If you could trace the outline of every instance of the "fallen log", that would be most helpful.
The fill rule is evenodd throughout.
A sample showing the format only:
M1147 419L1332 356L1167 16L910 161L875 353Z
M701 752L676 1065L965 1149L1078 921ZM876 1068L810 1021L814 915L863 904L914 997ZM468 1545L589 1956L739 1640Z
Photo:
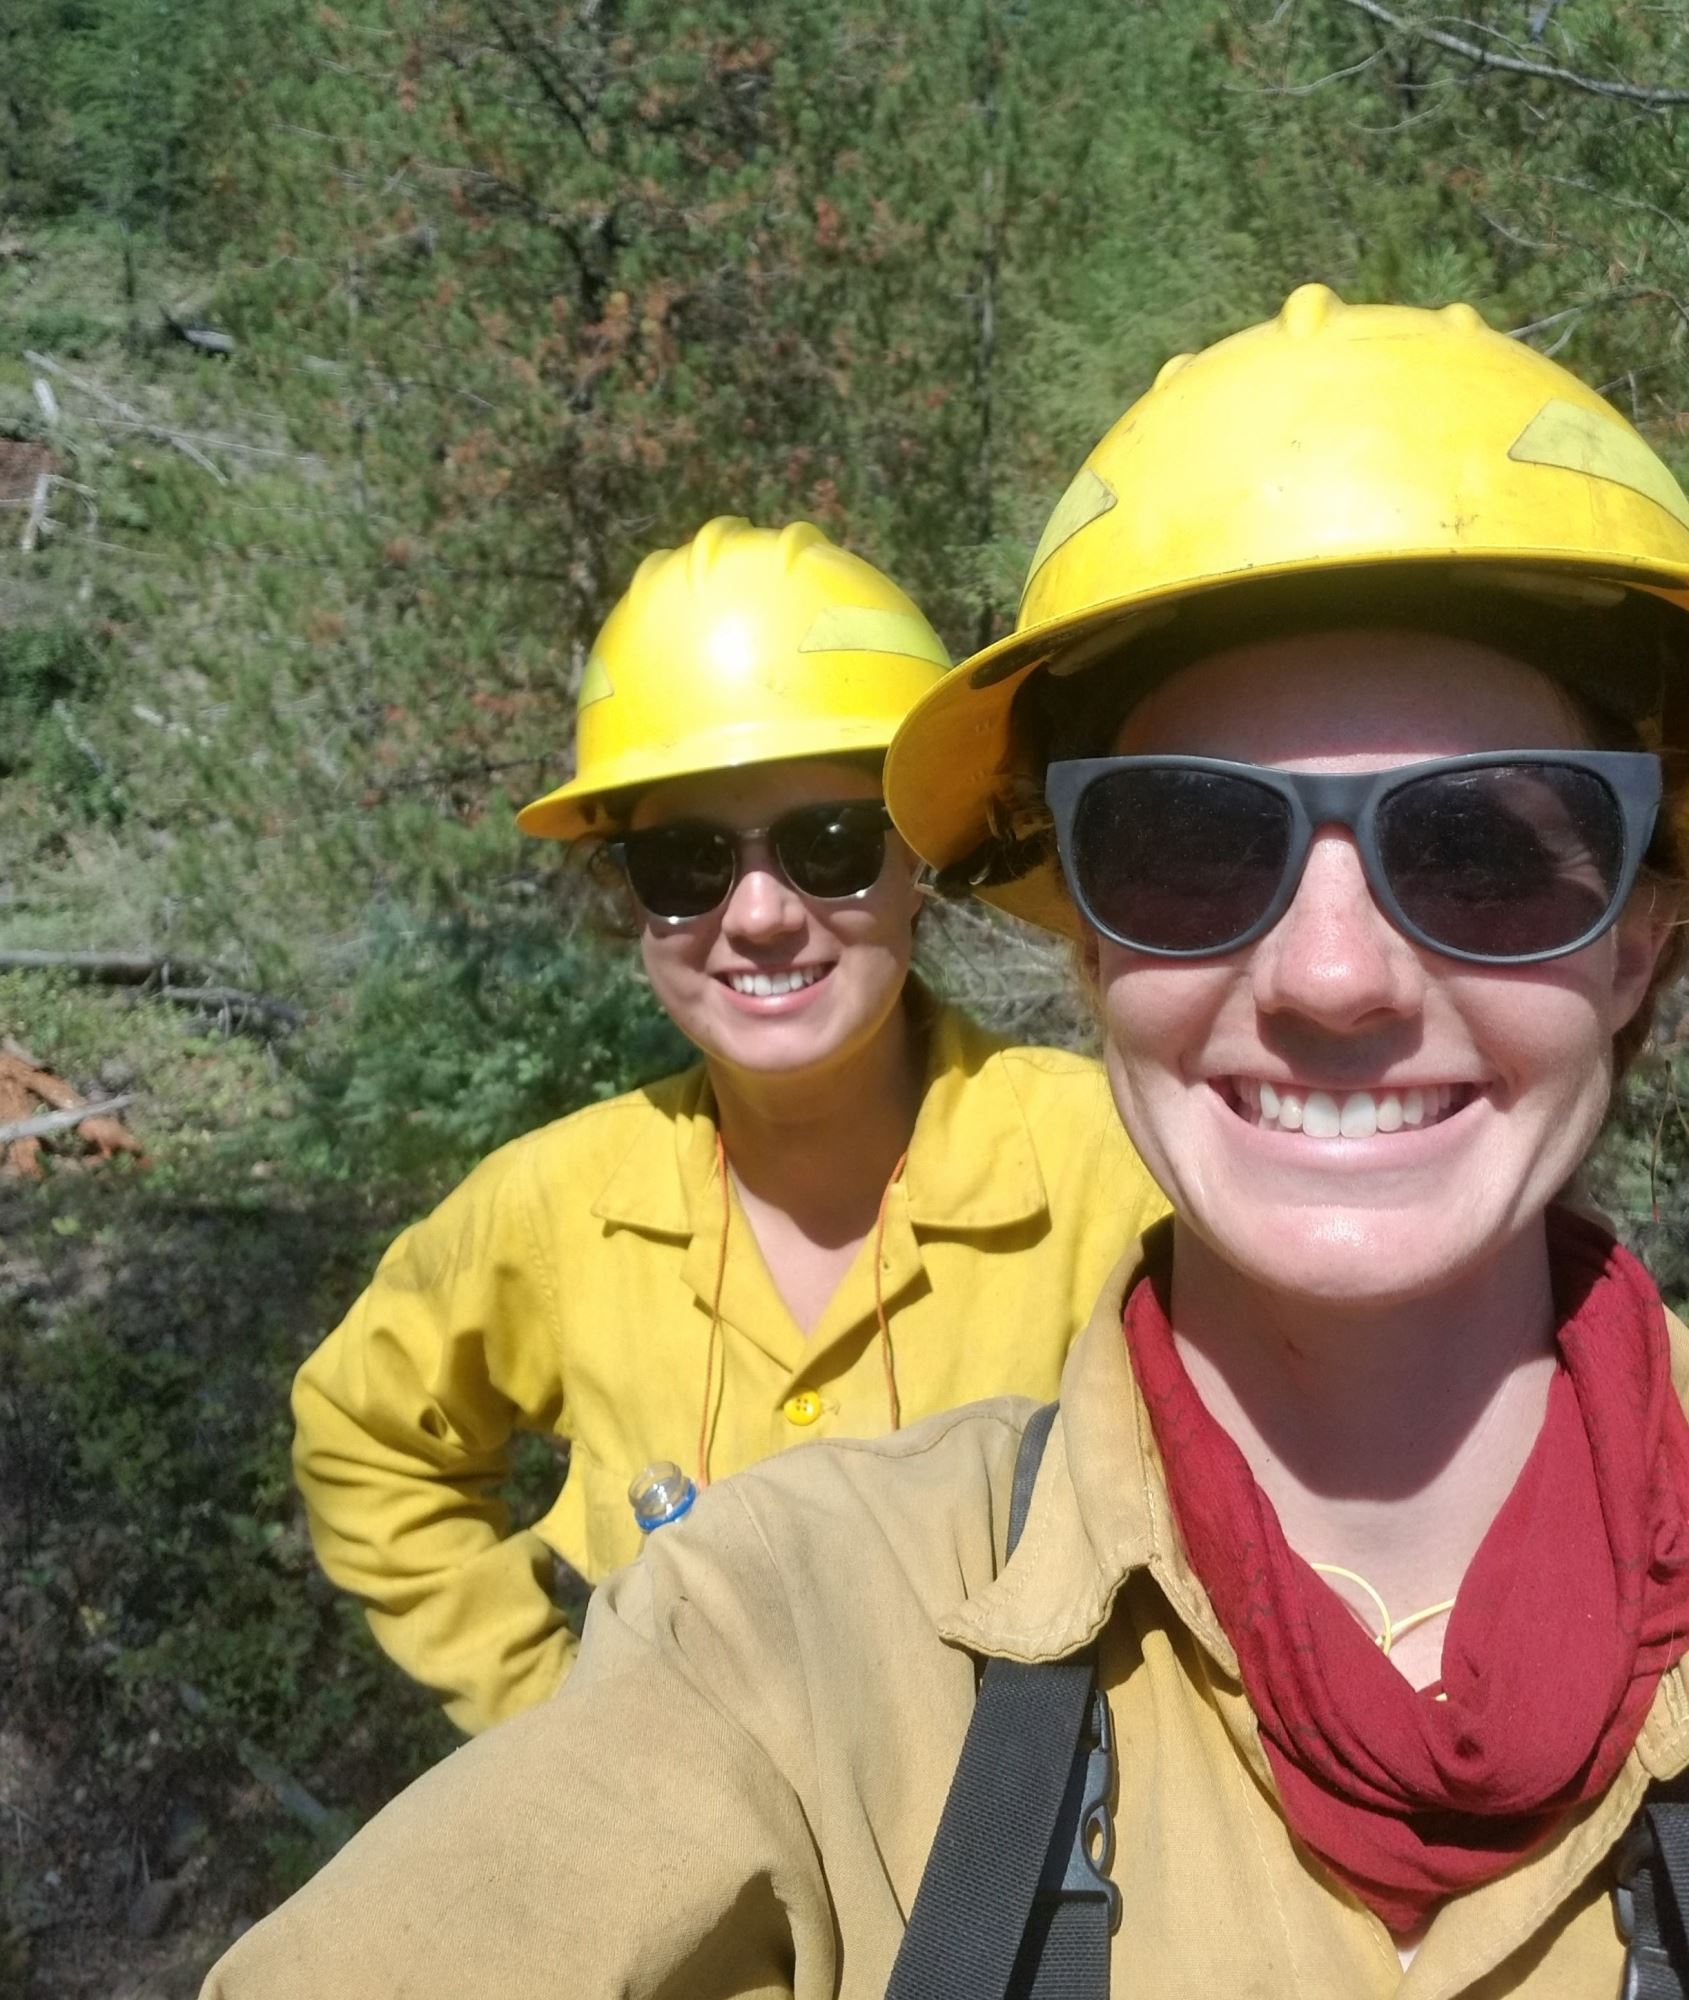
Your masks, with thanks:
M304 1025L303 1010L274 996L250 992L219 982L210 969L151 954L82 950L0 949L0 971L61 971L99 983L150 987L157 998L234 1020L238 1018L271 1023L290 1031Z
M143 983L173 968L185 973L190 969L174 961L143 954L78 950L68 951L15 949L0 951L0 970L64 970L109 983Z
M99 1102L48 1112L0 1124L0 1146L48 1136L74 1129L89 1119L110 1116L134 1102L135 1093L125 1093Z

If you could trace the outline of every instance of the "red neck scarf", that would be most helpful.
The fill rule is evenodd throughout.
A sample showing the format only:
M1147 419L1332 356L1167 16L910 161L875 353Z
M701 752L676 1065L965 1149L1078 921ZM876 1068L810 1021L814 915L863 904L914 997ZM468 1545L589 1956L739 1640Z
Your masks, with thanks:
M1663 1305L1643 1267L1594 1225L1557 1210L1548 1217L1560 1356L1540 1436L1464 1578L1445 1633L1440 1701L1403 1679L1341 1600L1287 1544L1277 1516L1236 1446L1207 1412L1178 1356L1167 1314L1165 1268L1140 1281L1125 1306L1124 1331L1164 1464L1175 1518L1190 1561L1236 1654L1291 1829L1397 1934L1416 1930L1444 1900L1500 1876L1547 1836L1569 1811L1606 1790L1635 1742L1661 1674L1689 1648L1689 1427L1672 1388Z

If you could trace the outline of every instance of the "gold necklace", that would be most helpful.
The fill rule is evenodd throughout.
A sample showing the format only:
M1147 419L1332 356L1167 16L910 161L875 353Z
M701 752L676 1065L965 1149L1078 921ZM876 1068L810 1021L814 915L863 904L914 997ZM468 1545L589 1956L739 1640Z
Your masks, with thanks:
M1412 1630L1453 1609L1456 1599L1451 1598L1417 1611L1398 1621L1393 1620L1381 1593L1366 1579L1354 1570L1341 1565L1315 1562L1309 1565L1317 1574L1340 1578L1354 1584L1370 1598L1378 1613L1381 1630L1372 1637L1385 1657L1389 1657L1396 1641ZM1360 1622L1365 1623L1353 1606L1347 1606Z

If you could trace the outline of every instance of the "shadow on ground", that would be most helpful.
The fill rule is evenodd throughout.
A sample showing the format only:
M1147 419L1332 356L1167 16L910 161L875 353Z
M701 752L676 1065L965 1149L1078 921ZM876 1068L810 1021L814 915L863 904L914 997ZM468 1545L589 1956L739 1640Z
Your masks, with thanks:
M378 1659L356 1613L316 1574L289 1476L286 1388L294 1366L358 1289L397 1221L342 1194L320 1202L157 1193L143 1176L61 1176L39 1188L0 1187L0 1833L0 1991L65 2000L157 2000L188 1993L229 1938L317 1866L348 1831L456 1740L430 1703Z

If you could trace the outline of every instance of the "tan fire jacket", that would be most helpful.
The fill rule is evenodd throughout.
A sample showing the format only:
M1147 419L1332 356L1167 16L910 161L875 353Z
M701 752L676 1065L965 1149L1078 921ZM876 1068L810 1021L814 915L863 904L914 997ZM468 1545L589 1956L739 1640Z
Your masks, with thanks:
M1611 1907L1611 1855L1649 1781L1689 1764L1689 1679L1681 1665L1663 1680L1637 1746L1610 1791L1509 1876L1444 1906L1405 1973L1388 1932L1289 1835L1228 1644L1175 1539L1165 1487L1120 1331L1124 1265L1067 1360L1061 1404L1020 1548L1001 1563L1008 1490L1027 1403L1003 1399L947 1414L888 1440L832 1444L771 1461L718 1487L599 1594L578 1667L557 1698L469 1746L402 1796L296 1898L240 1942L209 1979L210 2000L543 2000L543 1996L796 1996L796 2000L879 2000L969 1723L977 1652L1034 1660L1063 1655L1098 1635L1120 1756L1115 1867L1126 1911L1113 1947L1113 1992L1169 2000L1385 2000L1587 2000L1618 1993L1623 1958ZM1689 1380L1689 1330L1671 1324L1679 1394Z

